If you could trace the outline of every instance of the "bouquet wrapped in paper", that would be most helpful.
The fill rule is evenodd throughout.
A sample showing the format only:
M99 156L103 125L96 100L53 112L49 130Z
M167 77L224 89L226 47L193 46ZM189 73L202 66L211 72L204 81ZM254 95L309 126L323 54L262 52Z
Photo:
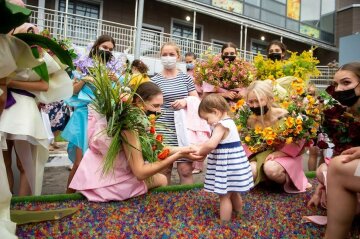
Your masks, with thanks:
M317 135L321 121L321 117L320 115L323 109L322 104L314 97L308 94L305 87L306 85L304 81L298 78L293 78L288 89L287 88L288 94L282 97L279 97L278 88L274 86L275 103L280 107L288 111L288 115L279 120L276 124L268 127L263 127L257 124L254 128L248 127L248 120L252 113L246 105L238 106L237 108L233 109L235 113L235 121L238 127L242 142L247 145L251 152L255 153L269 149L274 149L280 146L293 143L300 143L303 141L309 142L317 137Z

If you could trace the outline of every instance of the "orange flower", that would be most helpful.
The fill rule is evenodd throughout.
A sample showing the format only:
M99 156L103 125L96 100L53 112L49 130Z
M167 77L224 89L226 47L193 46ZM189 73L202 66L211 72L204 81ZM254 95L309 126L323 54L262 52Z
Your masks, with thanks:
M267 145L272 145L273 144L273 140L271 139L267 139L269 140L266 140Z
M152 145L152 149L154 152L157 148L157 146L156 145Z
M150 128L150 132L151 134L155 134L156 130L155 132L155 127L151 126Z
M163 142L163 135L159 134L156 136L156 140L159 142Z
M170 152L170 150L169 149L165 149L159 153L157 157L159 160L163 160L163 159L167 158Z
M244 99L241 99L237 101L236 106L238 108L242 107L244 105L245 101Z

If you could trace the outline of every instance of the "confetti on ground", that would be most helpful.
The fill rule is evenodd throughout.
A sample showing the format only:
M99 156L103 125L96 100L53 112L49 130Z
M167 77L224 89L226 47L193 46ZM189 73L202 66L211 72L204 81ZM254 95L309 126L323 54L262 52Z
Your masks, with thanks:
M95 203L84 200L73 200L54 202L20 202L12 204L12 209L40 210L73 207L80 208L75 214L57 221L48 221L17 226L17 233L20 238L164 238L293 238L322 238L325 231L325 227L302 222L302 216L309 215L327 215L325 210L307 208L306 205L313 191L301 194L284 194L279 189L259 187L244 195L244 213L239 219L234 216L231 222L224 224L219 223L219 202L216 195L204 192L201 188L184 191L158 192L151 192L146 195L121 202ZM350 238L359 238L360 227L359 218L353 225ZM313 189L316 184L312 179Z

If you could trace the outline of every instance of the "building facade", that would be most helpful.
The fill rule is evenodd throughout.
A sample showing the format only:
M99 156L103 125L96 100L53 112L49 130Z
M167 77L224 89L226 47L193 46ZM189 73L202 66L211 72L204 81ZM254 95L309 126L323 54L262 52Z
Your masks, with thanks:
M352 34L360 28L360 9L356 1L343 0L203 0L144 0L143 24L141 46L141 56L156 57L161 43L171 39L178 42L183 52L190 51L201 54L211 46L213 51L218 52L222 44L230 41L238 45L244 57L250 60L253 55L259 53L265 54L266 45L272 40L278 39L287 45L289 50L300 52L304 50L308 50L313 46L317 47L313 54L321 61L320 65L325 65L329 62L338 59L338 38L346 34ZM27 0L27 4L38 10L38 14L35 18L38 22L42 15L46 19L52 18L53 24L52 28L54 34L64 34L80 45L85 41L93 41L98 35L106 33L112 35L117 41L119 51L133 52L134 36L138 6L136 0L46 0ZM66 3L68 3L67 14L63 17L66 10ZM48 27L46 23L42 22L43 26Z

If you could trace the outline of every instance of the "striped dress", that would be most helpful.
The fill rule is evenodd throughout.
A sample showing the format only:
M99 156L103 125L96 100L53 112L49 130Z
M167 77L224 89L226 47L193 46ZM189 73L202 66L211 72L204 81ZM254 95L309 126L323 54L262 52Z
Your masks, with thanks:
M163 94L164 99L164 103L161 109L162 115L158 118L157 122L157 133L160 133L164 135L164 144L174 146L178 146L178 142L176 132L174 120L174 110L170 104L176 100L183 99L189 96L189 92L195 91L194 83L191 77L183 72L179 72L176 77L168 79L165 78L162 74L158 74L152 78L152 81L159 86ZM186 161L185 159L178 161Z
M227 137L220 142L216 149L215 149L208 155L207 162L207 169L204 187L205 191L212 192L222 195L226 194L229 192L242 192L249 191L254 185L251 168L244 150L241 144L236 126L233 120L229 118L218 121L218 123L229 129L229 133Z

